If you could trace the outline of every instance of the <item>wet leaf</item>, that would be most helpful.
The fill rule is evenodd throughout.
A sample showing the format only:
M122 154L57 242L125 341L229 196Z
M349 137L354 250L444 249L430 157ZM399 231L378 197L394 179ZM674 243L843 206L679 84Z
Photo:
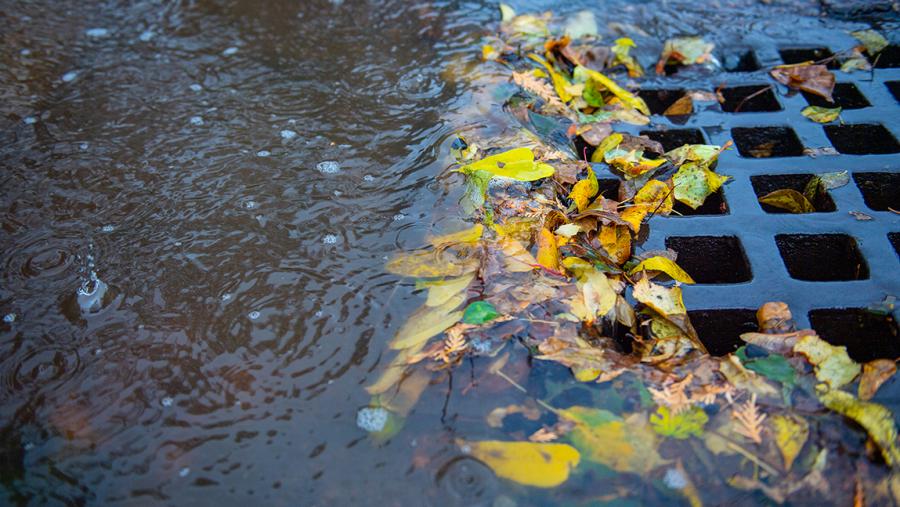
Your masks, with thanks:
M833 108L828 108L810 105L801 110L802 115L818 123L828 123L837 119L842 111L841 107Z
M678 116L689 115L693 113L693 101L690 95L686 94L677 100L663 112L663 116Z
M896 361L888 359L878 359L863 364L863 370L858 389L858 395L860 399L866 401L872 398L883 383L890 379L897 372Z
M779 189L763 196L758 199L760 203L764 204L788 211L796 214L811 213L816 211L814 207L806 197L798 191L791 189Z
M546 69L551 78L555 90L560 99L565 103L571 102L573 96L569 91L572 84L567 78L556 70L549 62L534 53L528 55L531 59L540 64Z
M832 96L835 83L835 76L825 66L807 63L777 66L770 71L770 75L777 81L791 88L809 92L822 97L830 102L834 102Z
M836 390L831 390L824 393L819 394L819 398L826 407L855 421L867 431L870 437L879 447L886 462L893 468L900 466L900 452L896 445L898 434L891 411L879 404L861 401L848 393Z
M866 29L852 32L850 34L864 45L867 53L871 56L873 56L880 52L890 44L881 34L874 30L870 29Z
M577 39L583 37L597 35L598 29L596 20L593 12L588 10L583 10L570 17L565 26L564 33L573 39Z
M636 78L644 76L644 70L636 59L630 55L630 50L636 46L633 40L629 38L620 38L615 40L611 50L615 57L612 65L624 65L628 71L629 77Z
M484 324L500 316L500 315L491 303L484 301L477 301L468 305L463 314L462 319L464 324L480 325Z
M623 172L627 179L638 177L648 172L657 168L666 162L665 158L654 159L650 159L643 156L643 151L638 149L628 151L618 148L605 152L604 161L611 166Z
M592 168L587 168L588 174L587 178L577 181L568 197L575 202L578 212L582 212L589 204L591 199L599 192L599 184L595 174Z
M669 160L674 166L680 166L686 162L695 162L700 165L710 167L712 163L716 161L718 156L724 148L716 145L684 145L680 147L665 153L665 158Z
M597 147L591 157L591 162L598 163L604 162L606 153L616 148L623 141L624 137L621 133L612 133L603 140Z
M606 357L603 350L592 346L582 339L577 337L572 341L566 341L555 338L550 338L541 343L537 349L542 353L535 359L554 361L572 369L576 376L581 372L593 372L593 376L589 379L579 378L580 381L592 381L602 374L611 371L615 366L612 360Z
M848 357L846 346L834 346L826 342L816 335L812 334L802 337L794 346L794 352L803 354L815 368L815 373L818 380L827 384L832 389L837 389L853 381L860 374L861 366Z
M627 225L602 225L599 237L600 244L609 256L612 261L619 265L623 264L631 257L632 241L630 229Z
M463 311L455 311L465 300L465 294L457 294L441 305L436 307L423 307L416 311L403 325L388 345L393 349L405 349L417 346L436 336L455 324L463 317Z
M559 249L557 240L554 234L546 228L541 228L538 235L537 242L538 249L536 257L538 264L552 271L559 271Z
M634 285L633 294L634 298L640 302L645 304L663 316L668 317L672 315L681 315L686 314L686 309L682 300L682 293L679 287L666 288L666 287L652 283L647 278L643 278Z
M464 214L470 216L480 209L485 205L488 188L492 175L486 171L479 170L466 173L466 186L464 194L460 200L460 206Z
M634 268L629 272L632 274L642 271L659 271L664 273L673 279L683 283L691 284L695 283L688 273L681 268L674 262L666 257L658 256L654 256L642 261Z
M554 167L541 162L535 162L533 151L529 148L517 148L501 153L486 157L476 162L462 167L459 171L469 174L479 171L485 171L493 176L504 177L524 181L532 181L554 175Z
M760 331L764 333L784 333L793 331L795 329L792 314L788 305L783 302L767 302L760 306L756 314L756 316ZM793 347L793 342L787 349L781 353L790 351Z
M481 238L485 227L481 224L475 224L473 227L453 233L436 236L430 238L430 243L436 248L441 248L453 245L462 244L472 244L478 242Z
M830 172L821 174L818 176L822 189L829 190L842 187L848 184L850 180L849 172L845 170L844 171Z
M747 358L745 351L746 347L741 347L734 353L746 368L768 378L776 381L789 388L794 386L796 382L796 371L786 358L778 354L771 354L765 357L753 358Z
M425 340L416 345L400 351L397 355L384 370L376 381L365 388L368 393L372 395L377 395L388 391L398 384L398 383L407 372L408 364L412 358L421 352L425 345Z
M504 269L510 272L526 272L534 270L538 264L537 259L524 247L520 241L509 237L499 239L499 245L504 255Z
M386 265L386 270L391 273L403 276L422 278L430 278L452 276L459 276L475 271L479 264L477 259L461 258L446 250L425 250L427 251L406 252L395 255Z
M428 288L428 297L425 305L431 307L436 307L446 303L449 299L466 290L476 275L472 273L458 277L432 281L421 281L416 283L416 288Z
M633 201L637 204L645 204L649 206L651 213L655 213L661 215L667 215L671 213L674 203L673 192L666 183L651 178L636 194Z
M617 294L614 289L610 286L609 280L606 275L600 272L595 269L591 269L583 274L579 279L578 285L580 286L584 300L585 306L591 318L585 320L592 323L595 317L602 317L608 314L615 304L617 299Z
M719 175L711 171L704 166L700 166L694 163L685 163L673 177L674 193L674 198L694 209L700 207L705 201L708 196L716 192L730 177Z
M790 471L794 461L799 454L806 442L809 436L809 425L807 421L797 415L776 415L769 419L774 430L775 442L782 456L785 470Z
M582 230L580 226L573 223L569 223L560 226L554 231L556 235L561 236L567 238L571 238L578 234Z
M492 469L497 476L525 485L546 488L558 486L567 480L571 471L577 466L581 458L578 450L568 444L554 443L490 441L471 442L459 442L461 447Z
M605 88L619 99L624 104L628 107L635 109L645 115L650 115L650 111L643 99L622 88L611 79L599 72L579 65L576 67L574 72L577 80L583 81L592 80ZM583 77L580 80L578 76Z
M656 66L656 73L660 75L664 74L664 69L667 64L672 64L689 65L705 63L711 59L711 53L714 48L714 44L706 42L702 37L679 37L666 40L662 53Z
M623 419L606 410L575 406L558 412L560 417L576 424L569 434L572 442L582 453L586 460L602 464L617 471L645 474L664 463L656 448L656 437L641 414L635 414Z
M703 428L709 419L707 415L703 409L697 406L690 407L689 409L676 414L672 413L668 407L664 406L659 406L656 413L650 415L650 423L656 433L661 435L683 440L688 438L693 435L699 437L703 435Z

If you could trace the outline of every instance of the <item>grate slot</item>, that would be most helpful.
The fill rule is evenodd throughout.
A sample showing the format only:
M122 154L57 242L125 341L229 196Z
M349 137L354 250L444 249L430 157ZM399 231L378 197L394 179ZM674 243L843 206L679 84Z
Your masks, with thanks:
M810 174L792 174L788 175L773 175L751 176L751 182L758 199L771 192L782 189L791 189L803 193L806 186L815 175ZM819 191L812 203L817 212L832 212L837 209L830 195L827 191ZM759 203L762 209L767 213L789 213L789 211L761 203Z
M785 64L796 64L808 61L813 61L818 62L834 56L830 49L823 47L812 47L810 48L783 48L778 51ZM826 63L828 68L833 69L839 68L839 64L834 59Z
M854 173L853 178L862 195L867 206L872 210L879 211L900 210L900 173L865 172L867 173Z
M719 58L722 63L724 70L728 72L751 72L759 70L761 67L754 51L750 49L746 49L741 51L725 54L720 54Z
M859 155L866 154L888 154L900 151L900 145L890 132L881 124L858 124L848 125L828 125L824 126L825 133L838 153Z
M675 236L666 238L665 246L674 250L678 253L677 262L698 284L731 284L747 282L752 279L751 269L740 240L734 236L688 236L682 237Z
M840 107L846 110L861 109L871 105L864 95L858 89L853 83L837 83L834 88L832 95L834 102L829 102L823 97L807 92L801 92L808 104L815 106L831 108L836 107Z
M653 115L661 115L673 104L679 99L685 95L684 89L649 89L647 90L641 90L637 93L645 102Z
M893 232L888 234L888 238L898 256L900 256L900 232Z
M650 139L661 143L665 151L670 151L686 144L706 144L705 139L701 131L697 129L669 129L671 130L651 131L641 131L640 134L646 136Z
M900 81L890 81L885 83L886 86L897 102L900 102Z
M794 156L801 156L803 152L803 146L793 129L783 126L774 127L736 127L732 129L732 137L740 155L749 158L787 157Z
M745 343L740 339L740 334L757 331L758 327L755 310L747 309L714 309L689 311L688 315L701 341L706 347L710 354L716 356L723 356L734 351Z
M734 113L765 112L772 111L778 111L782 109L781 105L775 95L773 87L767 84L765 85L752 85L724 88L721 92L725 100L721 106L723 111Z
M842 234L784 234L776 236L776 243L784 263L791 277L798 280L822 282L827 281L862 280L869 278L868 267L859 250L855 238Z
M900 354L900 340L898 340L896 324L890 316L875 314L864 309L854 308L847 309L823 309L810 311L809 318L812 326L822 338L834 345L842 345L847 347L849 355L856 361L865 362L880 358L896 359Z
M718 215L725 215L729 214L729 209L722 190L721 189L713 194L709 195L704 203L696 209L694 209L676 200L673 209L674 213L670 216L675 217Z
M610 199L618 200L618 195L620 184L620 180L611 178L603 178L598 180L599 189L598 194Z
M869 57L870 60L876 68L895 68L900 66L900 46L894 45L889 45L879 53L873 57Z

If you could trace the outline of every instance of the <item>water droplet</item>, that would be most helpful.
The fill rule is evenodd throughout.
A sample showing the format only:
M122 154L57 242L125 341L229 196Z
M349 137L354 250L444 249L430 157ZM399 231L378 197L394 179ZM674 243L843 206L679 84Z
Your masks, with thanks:
M166 396L168 397L163 397L160 402L163 407L170 407L172 406L174 402L173 398Z
M195 92L199 92L203 89L201 85L197 83L194 83L189 86L190 90L194 91Z
M178 472L180 477L186 477L190 472L190 468L188 467L183 467Z
M85 31L85 34L89 37L101 38L109 35L109 30L105 28L92 28Z
M201 126L205 123L204 122L203 118L199 116L194 116L190 118L190 124L193 125L197 126Z
M222 52L223 57L224 56L229 56L233 55L238 52L238 48L233 46L229 47Z
M27 451L34 449L35 445L34 443L30 442L25 442L23 446L24 450Z
M271 154L271 152L267 150L261 150L257 152L256 155L260 157L269 157Z
M107 233L113 232L115 230L115 226L110 224L106 225L104 225L101 229L102 232Z
M70 82L76 79L78 75L78 71L71 71L66 73L61 76L61 80L64 82Z
M317 164L316 168L320 173L327 174L334 174L340 172L340 164L336 161L324 161Z
M10 314L6 314L3 318L4 323L14 323L17 317L15 313L8 313Z
M323 242L325 244L336 244L338 240L337 236L333 234L329 234L325 236L324 235Z
M148 42L152 39L154 38L155 34L153 31L149 30L145 30L140 34L139 39L143 42Z
M286 140L289 140L294 138L298 135L297 134L294 130L281 130L280 133L280 137Z
M405 219L406 218L404 214L400 213L393 215L393 221L401 221Z
M669 468L666 472L663 481L669 488L678 490L687 487L687 480L680 470L673 468Z
M259 318L261 314L260 313L259 311L252 311L248 314L248 318L252 320L255 320Z
M36 118L33 116L28 116L23 119L23 122L28 125L31 125L37 122Z
M344 194L342 192L338 190L334 190L333 193L336 197L339 197Z

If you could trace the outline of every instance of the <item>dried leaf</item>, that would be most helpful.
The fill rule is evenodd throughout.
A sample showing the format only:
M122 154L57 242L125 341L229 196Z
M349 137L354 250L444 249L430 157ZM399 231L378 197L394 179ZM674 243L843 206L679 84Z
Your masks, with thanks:
M856 220L861 221L868 221L873 220L875 219L871 216L867 214L857 211L849 211L848 213L856 219Z
M757 312L756 315L760 331L764 333L784 333L792 331L794 328L792 314L788 305L782 302L769 302L762 305ZM792 343L788 350L794 348Z
M529 148L517 148L501 153L486 157L476 162L463 166L459 171L469 174L478 171L484 171L494 176L515 179L521 181L532 181L554 175L554 167L541 162L535 162L533 151Z
M702 166L692 163L685 163L673 177L674 191L674 198L695 209L701 206L709 195L715 192L728 180L730 176L721 176Z
M900 452L896 444L898 435L892 412L878 403L860 401L848 393L836 390L832 390L819 394L819 398L826 407L855 421L867 431L870 437L879 447L886 462L893 468L900 466Z
M793 463L807 441L809 434L809 425L806 420L798 416L797 415L775 415L770 421L774 430L775 442L778 447L783 459L785 471L790 471Z
M567 444L553 443L489 441L472 442L460 441L459 445L473 456L483 462L494 471L497 476L525 485L547 488L558 486L567 480L570 473L580 462L580 455L577 449Z
M567 106L561 101L552 87L543 80L536 78L532 72L512 72L512 78L513 82L525 90L535 95L541 99L546 103L545 110L546 112L558 114L565 114L568 110Z
M815 373L818 380L827 384L832 389L837 389L853 381L860 374L861 366L848 357L846 346L833 346L814 334L809 334L801 338L794 346L794 352L803 354L815 368Z
M754 393L748 401L735 407L732 413L733 418L737 424L735 428L736 432L744 436L755 443L760 444L762 441L762 424L767 415L759 413L756 401L756 394Z
M775 80L794 89L797 89L821 96L830 102L834 102L832 96L835 83L835 76L825 66L807 63L777 66L769 72Z
M758 199L760 203L764 204L788 211L796 214L811 213L816 211L813 205L804 195L797 191L792 189L779 189L763 196Z
M897 372L896 361L888 359L877 359L863 364L863 370L858 389L858 395L861 400L867 401L872 398L880 387Z
M465 294L457 294L441 305L436 307L423 307L416 311L403 325L388 345L393 349L405 349L415 347L425 342L458 322L462 317L463 311L455 311L466 299Z
M691 284L695 283L688 273L681 268L674 262L666 257L659 256L655 256L650 258L646 259L641 262L631 270L630 274L642 271L659 271L664 273L673 279L683 283Z

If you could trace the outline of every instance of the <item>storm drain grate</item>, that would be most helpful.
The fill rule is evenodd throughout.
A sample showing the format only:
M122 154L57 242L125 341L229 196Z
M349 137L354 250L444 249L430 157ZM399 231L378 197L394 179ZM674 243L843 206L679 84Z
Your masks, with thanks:
M733 179L697 210L676 205L676 215L653 217L648 240L641 247L647 251L670 247L678 252L678 262L698 283L682 292L696 332L712 354L723 355L742 345L739 334L756 329L754 310L766 301L784 301L790 306L799 327L813 327L829 342L847 346L851 356L860 361L900 357L900 339L895 315L868 310L887 296L900 296L900 144L900 75L897 45L886 49L875 64L877 71L846 73L829 64L836 76L835 105L807 93L790 93L769 79L760 61L767 65L825 59L838 49L812 45L769 48L736 48L719 56L727 72L718 75L716 86L725 102L698 105L689 117L669 118L661 114L692 87L685 83L681 88L651 87L641 92L651 110L653 127L633 128L632 134L644 134L669 150L685 144L734 142L734 149L722 153L716 171ZM818 193L813 202L815 213L793 214L759 203L757 198L779 189L803 190L816 175L847 170L850 183ZM842 107L841 120L823 126L802 116L800 110L809 105Z

